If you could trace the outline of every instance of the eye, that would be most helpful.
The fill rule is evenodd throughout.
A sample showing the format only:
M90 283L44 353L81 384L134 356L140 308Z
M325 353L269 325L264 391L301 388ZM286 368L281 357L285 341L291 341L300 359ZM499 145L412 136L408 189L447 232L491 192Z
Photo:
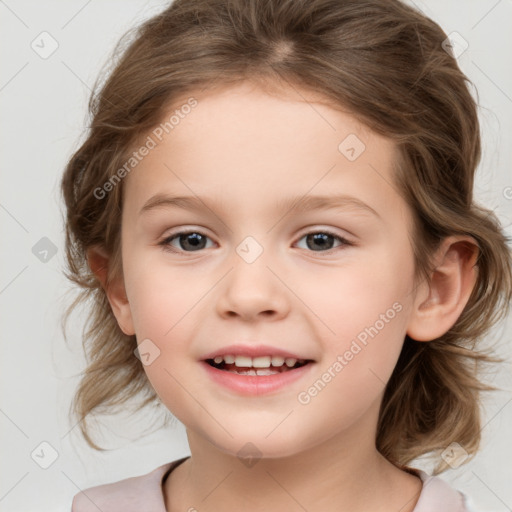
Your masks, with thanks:
M195 252L207 248L207 242L210 237L199 231L192 230L174 233L162 240L158 245L162 246L164 250L175 253L188 252ZM316 231L308 233L299 239L299 242L304 239L306 240L306 248L316 252L328 252L332 249L342 246L350 246L354 244L342 237L326 230ZM333 247L335 239L339 242L339 246Z
M337 240L341 243L336 247L345 246L349 246L354 245L346 239L329 231L323 230L321 231L316 231L308 233L299 239L299 241L305 239L307 248L311 249L315 252L329 252L333 247L333 240ZM320 251L314 250L316 248L320 248Z
M198 251L205 248L206 241L209 239L205 234L198 231L184 231L173 234L167 237L159 243L165 250L176 253L183 252L191 252ZM173 248L175 247L172 243L175 239L180 246L178 249Z

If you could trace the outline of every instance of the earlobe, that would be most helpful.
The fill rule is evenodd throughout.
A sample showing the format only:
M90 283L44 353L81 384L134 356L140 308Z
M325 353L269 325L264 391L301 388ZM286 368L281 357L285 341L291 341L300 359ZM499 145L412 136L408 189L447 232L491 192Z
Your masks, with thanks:
M110 259L104 248L96 246L90 248L87 252L87 258L89 266L100 282L106 294L115 316L122 331L127 335L131 335L135 334L129 301L128 301L125 288L124 283L122 278L117 279L107 282L109 263Z
M445 239L438 250L436 257L437 264L429 283L424 283L418 290L407 330L407 335L417 341L430 341L443 335L455 324L467 303L475 284L478 270L476 264L479 252L477 242L469 236L450 236Z

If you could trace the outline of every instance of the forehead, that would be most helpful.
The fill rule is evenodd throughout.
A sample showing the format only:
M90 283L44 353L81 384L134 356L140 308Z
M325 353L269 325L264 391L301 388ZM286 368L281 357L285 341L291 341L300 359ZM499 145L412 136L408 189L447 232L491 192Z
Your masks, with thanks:
M277 198L315 193L324 195L329 192L360 194L360 198L379 207L397 195L392 179L392 168L395 157L395 146L390 140L373 132L349 113L319 94L296 87L264 89L251 82L185 94L167 108L160 124L147 134L156 144L127 177L125 200L129 208L138 212L150 196L167 191L175 195L204 195L218 198L220 203L239 204L254 212L268 201L275 204ZM193 108L182 106L191 104L190 97L196 102Z

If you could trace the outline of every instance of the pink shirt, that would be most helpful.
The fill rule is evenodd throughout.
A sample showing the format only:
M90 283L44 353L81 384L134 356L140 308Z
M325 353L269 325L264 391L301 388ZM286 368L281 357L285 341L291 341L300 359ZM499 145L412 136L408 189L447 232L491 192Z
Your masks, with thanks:
M121 480L116 482L101 485L88 488L74 496L72 504L72 512L122 512L167 512L165 507L163 490L162 486L170 472L189 457L184 458L165 464L146 474ZM423 482L423 487L414 512L472 512L468 499L464 494L456 490L439 477L431 476L420 470L414 470Z

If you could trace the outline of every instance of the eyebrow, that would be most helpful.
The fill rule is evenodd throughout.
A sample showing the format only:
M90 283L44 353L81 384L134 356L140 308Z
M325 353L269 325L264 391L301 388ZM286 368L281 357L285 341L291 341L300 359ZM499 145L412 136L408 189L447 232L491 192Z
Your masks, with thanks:
M347 195L320 195L316 196L306 195L305 196L293 197L278 201L276 207L287 212L299 213L310 210L329 209L351 209L358 210L363 213L369 213L381 219L380 214L368 204L353 196ZM212 210L206 203L210 202L208 199L204 200L196 196L171 196L161 193L157 193L146 201L139 213L139 216L149 211L160 208L168 208L175 207L193 210Z

